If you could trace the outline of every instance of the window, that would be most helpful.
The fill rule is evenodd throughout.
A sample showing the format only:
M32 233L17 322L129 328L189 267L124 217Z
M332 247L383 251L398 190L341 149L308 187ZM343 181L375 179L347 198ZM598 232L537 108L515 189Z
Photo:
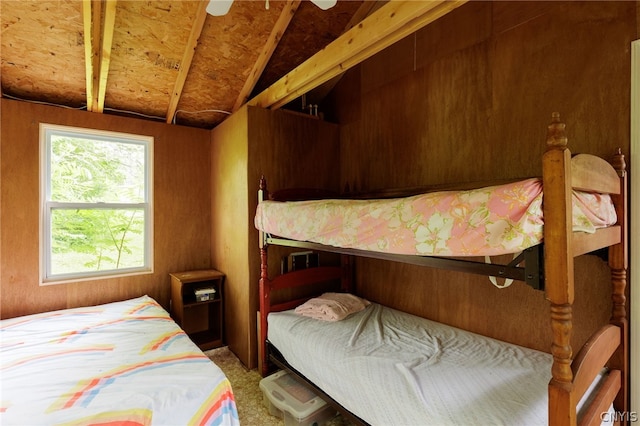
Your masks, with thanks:
M147 272L152 271L152 160L153 138L143 136L42 124L40 129L42 170L41 189L42 206L41 223L41 245L42 283L48 283Z

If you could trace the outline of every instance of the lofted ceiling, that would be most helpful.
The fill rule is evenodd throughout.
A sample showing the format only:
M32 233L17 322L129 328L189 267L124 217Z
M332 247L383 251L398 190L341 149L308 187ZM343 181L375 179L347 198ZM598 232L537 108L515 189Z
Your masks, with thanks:
M304 103L318 103L344 71L396 41L463 4L464 0L392 2L364 0L339 0L334 7L324 11L308 0L235 0L226 16L213 16L206 13L207 1L166 0L0 0L1 29L1 84L3 97L40 102L99 113L128 115L194 127L213 128L246 103L269 108L302 108Z

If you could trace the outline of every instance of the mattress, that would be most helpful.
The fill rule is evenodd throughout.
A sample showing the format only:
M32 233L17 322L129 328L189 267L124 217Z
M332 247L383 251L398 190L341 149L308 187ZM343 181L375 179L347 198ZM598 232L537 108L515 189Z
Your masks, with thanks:
M157 302L148 296L98 306L50 312L0 321L0 423L4 425L69 425L92 424L188 425L238 425L238 417L231 385L220 368L208 359L177 325Z
M350 411L371 425L401 424L406 425L500 425L542 425L547 423L548 407L547 385L551 377L552 355L482 336L372 303L367 308L340 321L328 322L302 316L290 311L270 313L268 317L268 339L292 366Z
M347 200L343 199L281 202L267 200L259 203L254 221L257 229L274 236L337 247L398 254L430 256L489 256L516 253L540 243L543 237L542 184L540 179L533 178L511 183L471 190L434 192L410 197L376 200ZM614 206L609 195L573 191L573 231L593 233L596 229L614 225L617 219Z

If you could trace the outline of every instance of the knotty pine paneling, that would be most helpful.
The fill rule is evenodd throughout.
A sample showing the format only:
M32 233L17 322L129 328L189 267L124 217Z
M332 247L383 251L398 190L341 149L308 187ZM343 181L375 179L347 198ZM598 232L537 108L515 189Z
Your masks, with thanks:
M168 273L185 270L208 268L210 264L211 215L210 210L210 158L209 131L110 115L100 114L2 99L1 124L0 212L2 219L0 226L0 267L1 317L5 318L39 312L108 302L148 294L168 309L170 294ZM43 286L39 285L39 126L40 122L154 136L154 270L152 274Z
M546 128L555 110L567 124L567 134L572 152L589 152L609 158L619 146L628 157L630 144L629 139L630 44L637 36L637 6L635 2L569 2L470 2L344 74L325 105L332 119L340 124L340 185L362 190L526 177L541 175L541 158L545 148ZM500 291L482 277L360 258L356 263L358 292L373 300L426 317L549 352L550 338L548 305L542 292L532 290L520 282ZM595 256L584 256L576 260L576 291L574 347L581 346L588 335L610 316L608 267Z

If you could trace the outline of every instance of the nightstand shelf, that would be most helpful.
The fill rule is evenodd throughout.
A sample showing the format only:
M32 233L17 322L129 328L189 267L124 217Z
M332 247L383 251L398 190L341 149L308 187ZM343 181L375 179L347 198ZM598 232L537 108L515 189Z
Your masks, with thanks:
M223 328L224 308L224 274L216 270L202 270L171 273L171 315L189 336L202 350L206 350L222 346L224 342ZM199 301L195 298L197 289L206 292L208 299ZM210 293L208 289L214 289Z

